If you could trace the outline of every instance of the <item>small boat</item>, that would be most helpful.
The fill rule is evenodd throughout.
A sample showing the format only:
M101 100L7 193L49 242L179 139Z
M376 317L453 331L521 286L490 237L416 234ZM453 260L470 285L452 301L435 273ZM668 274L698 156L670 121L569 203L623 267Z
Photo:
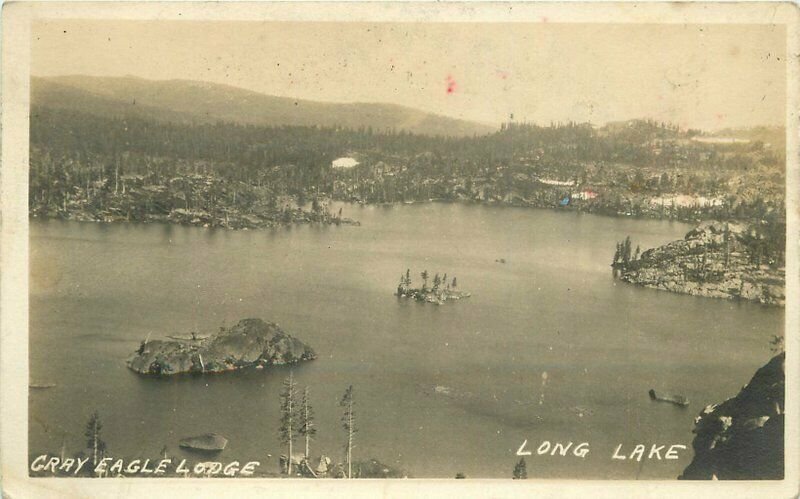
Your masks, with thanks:
M210 433L202 435L184 438L179 441L179 447L201 451L221 451L226 447L228 440L224 437L215 433Z
M678 406L685 407L689 405L689 400L685 396L681 395L661 394L657 394L654 389L650 389L649 392L650 399L654 401L666 402L671 403Z
M196 335L188 336L184 336L168 335L167 337L174 340L183 341L201 341L206 339L210 336L202 336Z
M52 388L56 386L56 384L52 383L30 383L28 388L35 389L47 389Z

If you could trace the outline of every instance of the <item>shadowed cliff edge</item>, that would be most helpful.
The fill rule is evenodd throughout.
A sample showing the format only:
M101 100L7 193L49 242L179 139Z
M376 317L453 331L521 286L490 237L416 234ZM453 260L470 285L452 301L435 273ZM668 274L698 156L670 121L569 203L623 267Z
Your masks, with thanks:
M714 404L707 406L695 420L693 448L696 456L678 479L692 480L709 479L731 480L784 479L784 425L785 353L779 353L757 371L749 383L734 397L718 405Z

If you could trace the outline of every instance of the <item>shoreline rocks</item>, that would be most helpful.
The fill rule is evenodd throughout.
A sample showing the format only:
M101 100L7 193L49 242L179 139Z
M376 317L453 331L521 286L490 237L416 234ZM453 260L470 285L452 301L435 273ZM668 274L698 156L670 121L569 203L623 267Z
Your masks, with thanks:
M285 332L276 324L266 322L260 319L245 319L230 328L220 328L219 332L201 340L155 340L142 343L140 347L127 361L127 365L131 370L144 375L165 376L183 373L218 373L250 367L259 368L275 365L291 364L316 358L316 354L311 347Z
M313 217L301 210L297 210L284 217L267 217L255 215L245 215L241 214L223 219L210 217L207 213L200 211L189 212L188 210L177 209L167 214L146 214L137 218L130 218L111 212L96 213L84 210L53 213L31 213L30 218L66 220L71 221L89 223L157 223L208 228L217 228L229 230L255 230L314 224L360 226L361 222L348 218L339 218L333 217L325 218Z
M445 289L438 290L426 289L399 289L396 293L397 298L410 298L420 302L431 303L438 305L442 305L449 300L458 300L472 296L469 292L457 291Z

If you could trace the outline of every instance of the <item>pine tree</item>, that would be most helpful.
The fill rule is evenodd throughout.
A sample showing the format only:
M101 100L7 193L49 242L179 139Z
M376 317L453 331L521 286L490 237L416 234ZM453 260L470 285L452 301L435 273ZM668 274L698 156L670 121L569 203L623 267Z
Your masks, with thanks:
M513 479L528 479L527 473L526 462L523 456L515 466L513 472Z
M99 413L95 411L88 422L84 434L87 439L87 447L91 450L93 467L96 467L98 462L98 456L102 456L105 452L106 446L105 442L100 437L102 428L102 424L100 420Z
M455 277L453 277L452 284L451 288L456 288L457 286L457 278Z
M423 288L421 289L426 290L427 288L427 282L429 275L426 269L420 275L423 280Z
M730 234L729 225L726 221L724 229L724 238L725 252L724 265L725 269L728 269L730 260Z
M701 282L705 282L707 278L708 267L707 258L708 252L707 245L703 245L703 252L701 260Z
M279 431L281 443L288 446L287 465L287 474L292 476L292 466L293 444L296 437L297 418L296 397L296 385L293 378L293 373L290 371L289 377L283 382L283 390L280 395L281 399L281 423Z
M623 266L627 266L631 259L631 243L630 236L627 236L623 244L623 253L622 258L623 262Z
M353 393L353 387L351 384L345 392L340 402L340 406L344 407L344 412L342 418L343 427L347 433L346 453L347 469L348 469L347 476L348 478L352 478L352 451L354 444L354 435L357 430L355 424L355 416L353 408L354 404Z
M438 273L436 273L434 277L433 284L433 290L436 291L437 291L441 284L441 279Z
M785 349L785 341L784 336L780 335L773 335L770 341L770 351L774 354L782 353Z
M309 401L309 388L307 385L304 389L301 405L299 432L305 439L305 457L307 461L309 458L310 452L309 448L311 439L316 435L316 428L314 422L314 413Z

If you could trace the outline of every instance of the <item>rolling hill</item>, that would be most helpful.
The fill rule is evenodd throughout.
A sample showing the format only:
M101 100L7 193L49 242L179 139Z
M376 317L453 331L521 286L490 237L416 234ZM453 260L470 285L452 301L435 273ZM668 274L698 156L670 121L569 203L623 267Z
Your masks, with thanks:
M377 103L328 103L271 96L222 84L182 80L155 81L134 77L59 76L55 77L31 77L31 105L51 108L77 110L103 116L130 115L162 121L203 123L221 121L255 125L338 126L348 128L371 127L376 130L396 129L425 135L458 136L485 135L496 129L484 124L450 118L398 105Z

